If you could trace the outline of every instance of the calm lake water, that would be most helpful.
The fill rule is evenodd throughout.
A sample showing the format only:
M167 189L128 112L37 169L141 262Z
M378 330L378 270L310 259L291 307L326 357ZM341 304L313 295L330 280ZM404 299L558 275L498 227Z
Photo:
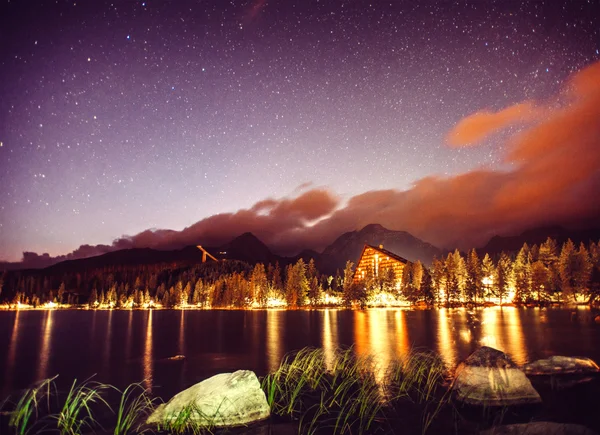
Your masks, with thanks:
M597 313L587 309L571 310L503 307L481 309L447 309L415 311L397 309L284 311L191 311L169 310L145 311L24 311L0 312L0 399L39 380L56 375L66 384L95 375L95 379L121 387L141 381L157 395L167 399L179 391L214 374L242 369L251 369L261 376L276 368L284 354L307 346L322 347L328 356L338 347L354 346L356 353L375 355L382 368L391 360L404 355L413 347L431 349L439 353L450 369L482 344L508 352L518 364L553 355L588 356L600 362L600 326L592 320ZM167 358L185 354L185 360L174 361Z

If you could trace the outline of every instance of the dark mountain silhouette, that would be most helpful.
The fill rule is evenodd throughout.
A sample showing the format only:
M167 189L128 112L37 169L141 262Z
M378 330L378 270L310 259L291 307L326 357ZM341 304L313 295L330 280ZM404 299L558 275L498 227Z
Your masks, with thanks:
M377 224L371 224L358 231L349 232L342 235L321 253L311 250L305 250L293 257L283 257L273 253L264 243L251 233L247 232L218 247L203 247L210 253L220 259L228 259L244 261L252 265L260 262L265 264L278 262L283 267L301 258L307 263L313 258L318 269L324 273L334 274L337 269L343 269L347 260L357 261L365 243L376 245L384 244L385 248L412 261L419 260L429 265L434 255L442 254L439 249L416 238L404 231L391 231ZM195 245L176 250L160 250L149 248L134 248L115 251L92 257L62 261L44 268L48 272L55 273L90 270L119 265L170 264L180 266L202 262L202 252ZM20 267L5 267L5 269L17 269ZM21 263L8 263L17 266Z
M115 251L98 256L64 261L45 268L44 270L53 273L89 270L112 266L125 265L129 266L151 264L162 264L166 263L183 264L198 263L202 261L202 252L194 246L189 246L182 249L165 251L148 248L134 248Z
M208 249L210 253L215 250L220 258L224 258L240 260L252 264L261 263L266 264L280 261L284 258L272 253L270 249L260 240L249 231L235 238L230 242L216 249Z
M487 253L491 256L497 255L503 251L509 253L519 251L525 242L530 246L543 243L549 237L556 240L560 249L561 245L570 238L577 246L581 241L586 244L590 241L598 241L600 238L600 229L572 230L568 230L559 226L546 227L531 229L515 236L494 236L484 247L477 249L478 253L482 255Z
M431 264L434 256L440 256L443 252L438 248L413 236L409 232L389 230L378 224L369 224L359 231L354 231L343 234L324 250L317 264L320 270L332 273L337 269L344 269L346 261L350 260L356 263L365 244L370 244L375 246L382 245L388 250L411 261L419 260L427 265Z

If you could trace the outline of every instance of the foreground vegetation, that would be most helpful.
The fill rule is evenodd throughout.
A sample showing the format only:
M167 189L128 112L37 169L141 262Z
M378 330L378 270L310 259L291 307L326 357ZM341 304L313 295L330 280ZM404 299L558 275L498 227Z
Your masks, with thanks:
M322 349L306 349L285 357L277 370L261 380L272 415L270 423L286 423L302 434L328 433L339 434L362 434L393 431L396 425L401 425L407 433L424 433L451 428L454 423L447 419L451 403L445 369L439 357L431 352L411 352L405 359L396 361L389 367L379 367L374 357L357 357L351 349L337 352L328 359ZM201 411L191 405L176 416L169 416L162 425L150 427L143 423L159 403L139 384L134 384L122 391L112 386L89 380L80 383L74 382L66 395L56 391L56 377L44 381L23 392L16 402L5 401L3 409L8 416L8 431L17 435L51 433L68 435L102 432L116 435L132 433L214 433L215 429L206 417L203 424L198 424L195 419ZM438 416L445 411L447 420L440 422Z
M326 355L322 349L305 348L284 358L276 371L264 377L261 384L271 411L271 419L257 424L275 427L287 426L290 431L299 434L387 434L396 433L419 434L475 434L484 429L512 422L528 422L535 418L552 420L562 413L558 420L578 421L572 414L581 408L583 423L599 426L592 413L585 404L594 406L594 391L574 391L561 403L549 403L556 408L546 410L546 414L531 413L529 409L489 408L464 408L454 401L450 392L448 372L438 355L428 351L411 351L405 358L392 362L389 367L379 367L375 358L356 356L352 349L339 350L332 356ZM81 383L73 382L67 393L58 392L55 377L43 381L25 391L14 401L7 399L0 405L0 431L17 435L55 433L66 435L97 433L118 435L148 433L194 434L243 433L250 428L217 429L214 425L215 417L206 415L192 403L176 415L166 416L164 421L155 426L149 426L144 423L160 402L140 384L133 384L122 391L112 386L89 379ZM565 403L572 405L565 416ZM559 395L569 394L560 390Z
M581 244L578 248L569 240L560 249L554 240L549 238L545 243L529 247L526 243L514 257L503 252L495 258L486 255L481 260L474 249L466 255L457 251L435 260L430 269L418 262L406 264L401 276L395 276L392 270L368 271L364 279L353 283L354 265L349 261L344 269L330 275L320 273L312 260L306 263L301 259L282 268L279 264L257 264L253 266L236 260L198 264L121 265L75 272L35 270L3 272L0 276L0 302L13 306L76 305L86 304L91 308L138 308L157 307L238 308L324 306L339 305L354 306L417 305L425 306L497 303L537 304L564 303L597 303L600 299L600 248L598 243Z

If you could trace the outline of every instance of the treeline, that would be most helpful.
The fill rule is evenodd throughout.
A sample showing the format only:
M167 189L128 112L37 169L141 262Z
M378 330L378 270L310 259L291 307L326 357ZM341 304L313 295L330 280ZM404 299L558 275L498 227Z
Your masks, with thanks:
M253 266L234 260L187 265L169 264L107 267L77 272L56 272L41 270L4 272L0 278L0 302L38 306L51 302L59 304L88 304L92 307L102 306L135 308L156 305L171 307L190 305L207 308L233 307L238 308L277 306L295 307L342 303L348 305L384 305L391 301L430 306L513 302L517 303L542 304L557 302L586 302L591 304L600 300L600 247L598 243L581 244L578 248L569 240L559 248L555 240L549 238L540 245L524 245L516 255L502 253L493 259L487 254L481 259L474 249L465 254L455 251L440 259L435 259L430 269L418 262L406 264L401 277L395 276L393 270L369 270L362 281L353 282L354 268L351 262L333 276L319 273L313 260L307 263L302 260L282 267L277 264L257 264Z
M134 307L157 305L168 307L191 305L208 308L230 307L243 308L254 306L283 305L297 307L307 304L319 305L324 291L335 293L341 292L343 284L341 276L326 276L319 273L312 259L307 265L302 259L281 269L278 263L265 265L259 263L253 267L244 262L233 260L180 267L174 264L106 267L83 272L66 272L58 275L46 274L42 271L6 271L0 279L0 301L9 304L24 304L38 306L51 302L58 304L87 304L91 306Z
M474 249L464 255L457 250L440 259L434 259L431 269L423 267L419 262L407 264L403 272L401 286L393 286L393 277L389 276L389 271L384 271L376 277L367 277L361 288L354 289L353 293L359 292L359 301L367 300L374 293L386 289L403 297L412 303L435 304L449 306L463 304L492 302L501 304L505 302L543 305L556 302L578 303L583 302L594 304L600 297L600 244L592 242L587 245L581 243L577 248L570 239L559 248L555 240L549 238L540 245L529 246L525 243L515 256L503 252L493 260L487 253L482 259ZM361 294L361 290L367 294Z

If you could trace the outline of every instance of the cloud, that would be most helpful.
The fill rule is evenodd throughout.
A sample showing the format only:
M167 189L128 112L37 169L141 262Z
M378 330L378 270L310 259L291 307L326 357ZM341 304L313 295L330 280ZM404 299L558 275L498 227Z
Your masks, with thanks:
M175 248L197 243L217 246L249 230L279 253L295 253L304 248L322 249L344 232L359 229L370 223L378 223L390 229L407 231L424 240L440 247L465 249L480 246L496 234L506 235L543 225L561 224L566 226L599 221L600 215L600 73L600 61L571 76L556 99L560 104L548 106L526 102L501 111L481 123L473 122L473 115L458 123L453 132L464 130L460 144L482 138L501 127L525 118L531 111L545 114L508 141L505 159L511 170L476 169L453 177L426 176L404 191L391 189L366 192L352 197L342 204L339 197L327 189L313 188L290 198L264 199L248 209L208 217L181 231L165 230L147 230L136 235L115 240L112 245L84 246L63 258L74 258L129 247ZM26 252L24 261L32 264L51 261L55 259Z
M522 102L514 105L497 112L481 111L475 113L461 120L448 134L446 138L447 143L454 147L459 147L475 145L501 130L515 124L533 121L539 118L541 114L532 102Z

